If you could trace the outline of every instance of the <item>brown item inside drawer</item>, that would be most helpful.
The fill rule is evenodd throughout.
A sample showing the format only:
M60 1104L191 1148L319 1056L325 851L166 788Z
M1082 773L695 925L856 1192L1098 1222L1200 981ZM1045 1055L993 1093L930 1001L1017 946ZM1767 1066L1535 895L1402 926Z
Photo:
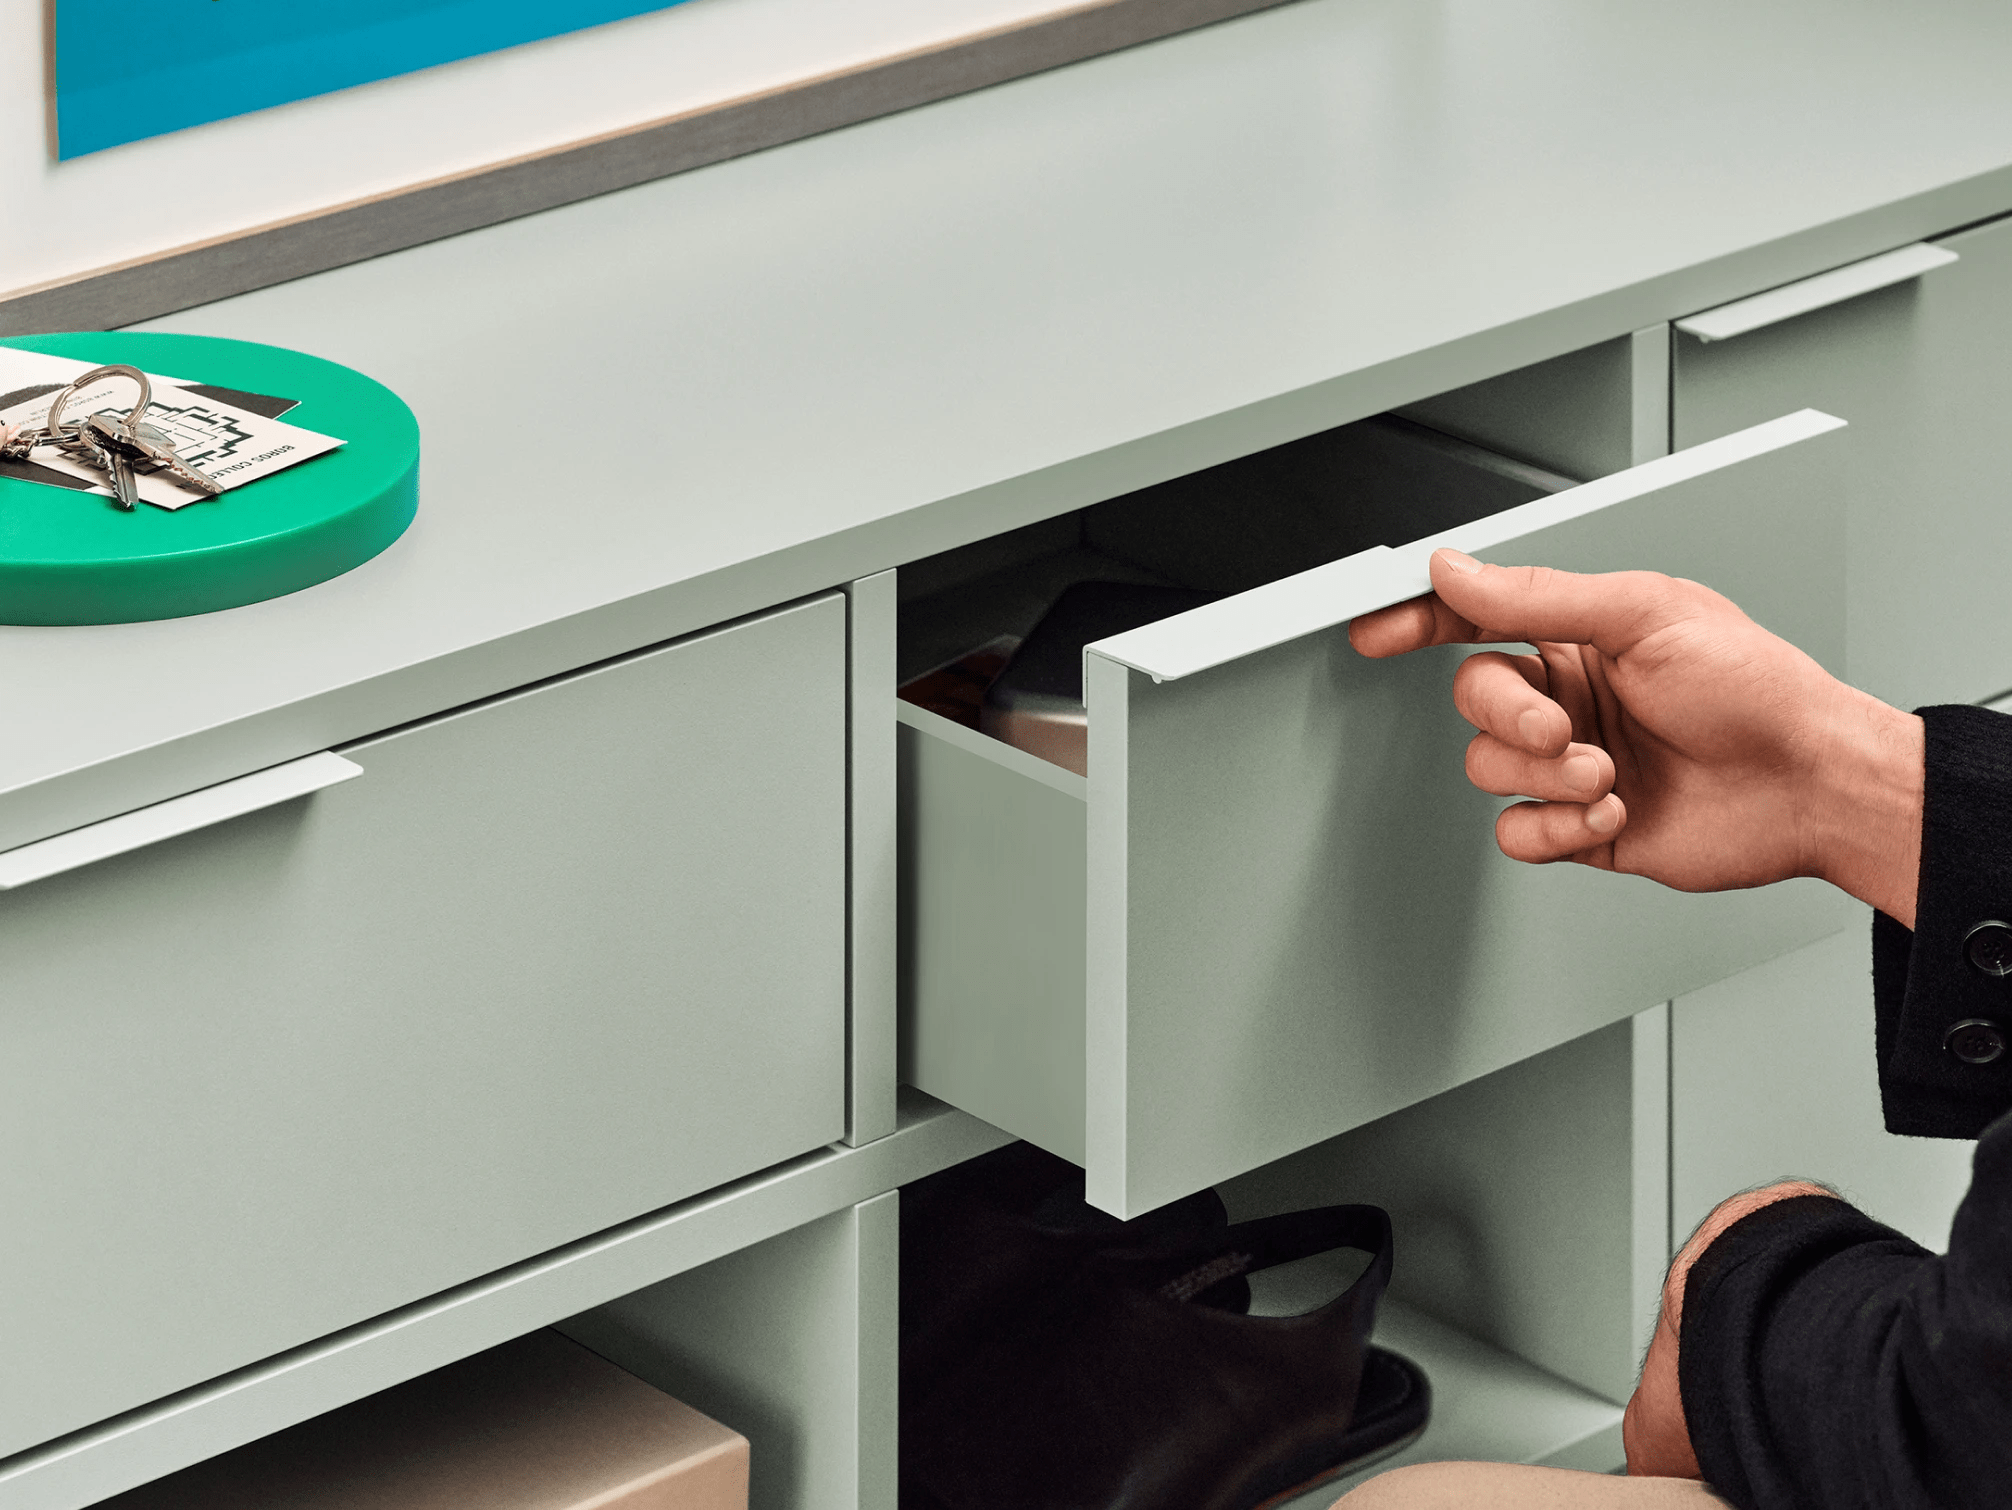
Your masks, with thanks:
M946 664L902 683L897 694L901 699L973 730L981 727L981 711L986 693L1008 663L1022 641L1018 636L1006 635L997 637Z

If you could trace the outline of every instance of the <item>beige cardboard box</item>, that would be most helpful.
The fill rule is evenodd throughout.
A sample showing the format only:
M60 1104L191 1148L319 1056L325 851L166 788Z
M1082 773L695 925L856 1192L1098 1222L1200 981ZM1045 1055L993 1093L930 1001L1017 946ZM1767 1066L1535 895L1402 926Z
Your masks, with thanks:
M106 1501L97 1510L747 1510L750 1447L744 1438L563 1337L547 1330L517 1340Z

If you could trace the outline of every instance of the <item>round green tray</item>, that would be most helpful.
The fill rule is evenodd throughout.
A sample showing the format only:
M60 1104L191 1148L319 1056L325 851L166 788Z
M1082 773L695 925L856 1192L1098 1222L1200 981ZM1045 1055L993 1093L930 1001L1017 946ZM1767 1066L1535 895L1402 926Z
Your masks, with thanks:
M187 381L300 400L281 420L347 441L340 449L229 492L171 511L141 503L131 514L118 509L109 497L0 477L0 623L46 625L120 623L191 615L268 599L327 580L372 558L401 536L417 507L419 444L418 423L404 402L382 385L346 367L292 350L226 339L163 333L104 332L7 338L5 345L102 364L125 363Z

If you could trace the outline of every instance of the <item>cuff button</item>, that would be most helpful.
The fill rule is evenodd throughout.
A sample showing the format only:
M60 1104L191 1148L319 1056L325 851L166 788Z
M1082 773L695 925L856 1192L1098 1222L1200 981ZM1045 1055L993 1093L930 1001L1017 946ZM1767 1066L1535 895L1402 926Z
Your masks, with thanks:
M2003 1031L1993 1022L1981 1019L1968 1019L1957 1023L1948 1030L1943 1040L1944 1048L1962 1063L1980 1066L1997 1062L2006 1052L2006 1040Z
M2012 925L1996 920L1988 920L1976 924L1966 934L1963 941L1964 953L1972 966L1985 975L2000 978L2012 975Z

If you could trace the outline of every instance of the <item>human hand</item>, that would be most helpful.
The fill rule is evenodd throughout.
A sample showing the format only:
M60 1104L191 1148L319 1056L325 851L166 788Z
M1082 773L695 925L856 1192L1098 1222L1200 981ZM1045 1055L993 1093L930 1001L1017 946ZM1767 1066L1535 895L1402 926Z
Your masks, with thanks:
M1912 926L1919 852L1923 759L1922 722L1837 681L1809 656L1755 624L1735 604L1700 584L1647 572L1580 575L1539 567L1498 567L1443 549L1430 560L1434 594L1359 617L1350 625L1350 641L1364 655L1383 658L1433 645L1530 642L1538 654L1477 653L1463 662L1454 679L1455 706L1478 731L1466 753L1468 778L1485 792L1534 799L1509 806L1497 821L1497 845L1511 858L1537 863L1564 859L1645 876L1682 891L1711 891L1756 886L1795 876L1819 876Z
M1691 1267L1717 1237L1745 1216L1776 1201L1802 1195L1835 1196L1835 1192L1810 1182L1791 1180L1736 1195L1716 1206L1672 1261L1663 1288L1657 1324L1644 1361L1638 1386L1627 1404L1623 1421L1623 1441L1629 1475L1696 1479L1702 1476L1689 1436L1681 1399L1678 1365L1684 1289Z

